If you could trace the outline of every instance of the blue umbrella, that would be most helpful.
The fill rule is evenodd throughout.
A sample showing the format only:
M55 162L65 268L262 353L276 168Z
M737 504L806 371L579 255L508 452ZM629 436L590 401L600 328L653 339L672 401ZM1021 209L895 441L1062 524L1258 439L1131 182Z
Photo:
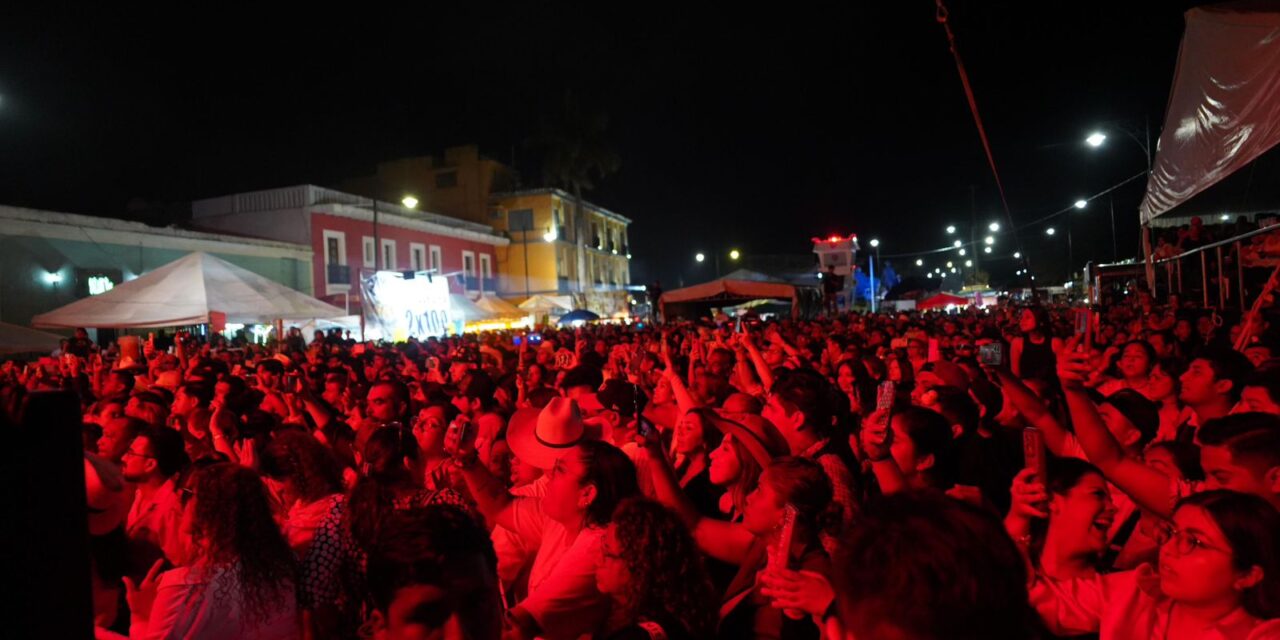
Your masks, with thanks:
M580 321L588 322L593 321L597 321L601 318L598 314L584 309L576 309L561 316L557 321L560 324L565 324Z

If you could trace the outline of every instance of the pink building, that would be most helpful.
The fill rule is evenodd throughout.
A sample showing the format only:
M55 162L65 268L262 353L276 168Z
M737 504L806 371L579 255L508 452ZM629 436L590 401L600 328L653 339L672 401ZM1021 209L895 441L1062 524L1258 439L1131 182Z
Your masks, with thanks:
M312 246L315 296L338 306L350 303L353 309L359 304L358 278L361 270L429 271L449 276L453 293L477 294L495 291L496 247L507 245L510 241L488 226L408 208L400 204L380 201L312 185L290 187L236 194L194 201L192 225L211 230Z

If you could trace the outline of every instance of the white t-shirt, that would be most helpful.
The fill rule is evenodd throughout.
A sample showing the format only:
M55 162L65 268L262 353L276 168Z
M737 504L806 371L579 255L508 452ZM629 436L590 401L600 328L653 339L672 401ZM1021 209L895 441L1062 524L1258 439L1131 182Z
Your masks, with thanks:
M130 639L183 639L187 640L237 638L252 640L284 640L300 637L300 628L294 586L286 585L280 603L265 621L249 626L244 625L244 614L237 596L240 588L226 583L237 579L227 567L211 568L179 567L160 575L157 594L150 617L145 626L135 619L130 631ZM224 590L228 597L218 597Z
M542 629L542 636L550 640L573 639L596 631L604 621L608 612L608 598L597 590L595 576L604 529L594 527L584 528L572 538L562 525L548 517L543 511L540 498L519 498L512 505L513 531L527 547L537 549L529 579L529 596L518 605L529 612Z

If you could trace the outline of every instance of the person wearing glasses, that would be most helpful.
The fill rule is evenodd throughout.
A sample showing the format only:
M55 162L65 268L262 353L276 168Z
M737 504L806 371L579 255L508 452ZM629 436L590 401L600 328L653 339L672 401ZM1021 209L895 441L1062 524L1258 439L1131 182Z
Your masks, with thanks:
M133 502L126 521L126 531L135 557L141 554L147 556L142 568L150 565L162 553L172 561L182 512L179 496L178 478L189 463L181 434L173 429L149 426L136 436L122 457L122 472L124 479L136 486Z
M1083 578L1055 579L1040 571L1033 576L1029 600L1050 630L1062 636L1097 632L1102 640L1126 638L1215 638L1225 640L1256 640L1280 637L1280 540L1280 513L1268 502L1256 496L1225 490L1212 490L1181 499L1170 521L1163 528L1158 567L1145 564L1137 569Z

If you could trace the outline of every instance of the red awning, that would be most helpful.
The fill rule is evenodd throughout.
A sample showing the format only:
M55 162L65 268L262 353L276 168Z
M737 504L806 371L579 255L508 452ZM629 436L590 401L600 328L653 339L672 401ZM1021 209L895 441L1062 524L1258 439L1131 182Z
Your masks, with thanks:
M1280 13L1275 12L1273 3L1236 2L1193 8L1186 13L1186 28L1180 51L1169 105L1140 214L1143 224L1169 211L1248 164L1280 142L1280 48Z
M948 306L963 306L971 304L970 298L947 293L940 293L923 300L917 303L916 310L924 310L944 308Z

